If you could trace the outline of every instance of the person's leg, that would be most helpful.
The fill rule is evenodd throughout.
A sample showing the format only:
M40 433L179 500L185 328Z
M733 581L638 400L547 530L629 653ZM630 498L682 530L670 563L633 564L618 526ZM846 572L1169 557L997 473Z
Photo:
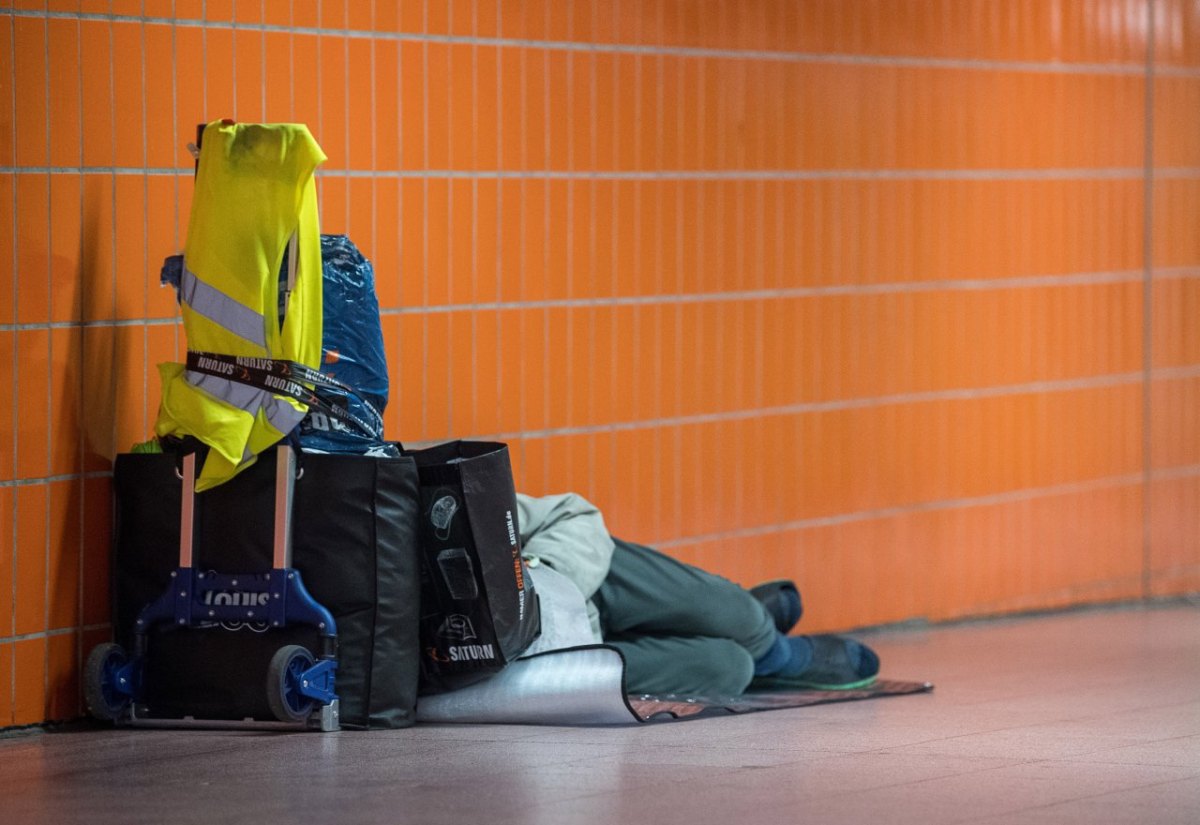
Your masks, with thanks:
M635 639L640 636L668 638L697 637L732 640L750 654L755 688L852 688L872 682L880 664L874 652L852 639L838 636L785 636L777 630L774 619L757 599L738 585L723 578L678 561L652 549L613 538L616 545L608 575L593 599L599 610L602 631L606 641ZM676 692L700 692L698 687L677 687ZM648 657L647 668L654 665Z
M759 601L737 584L669 557L650 548L614 539L616 545L608 575L593 599L598 607L604 638L624 639L632 636L728 638L749 652L753 662L770 651L778 635L772 618Z
M621 651L626 663L626 688L630 693L660 695L668 694L710 696L736 696L742 694L750 684L754 671L754 664L750 654L740 644L727 639L703 637L667 637L635 635L605 641Z

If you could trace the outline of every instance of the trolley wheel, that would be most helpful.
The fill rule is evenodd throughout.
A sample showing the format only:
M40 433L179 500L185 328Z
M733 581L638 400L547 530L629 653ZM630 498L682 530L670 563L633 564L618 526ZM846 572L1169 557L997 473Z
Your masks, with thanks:
M270 709L278 720L288 722L295 722L307 719L317 702L301 693L301 674L316 664L315 656L305 647L298 645L287 645L276 651L271 660L267 676L267 697Z
M130 691L121 689L117 682L117 672L128 664L129 658L122 647L115 643L104 643L93 648L86 661L84 690L87 709L92 716L100 720L113 721L119 718L131 701Z

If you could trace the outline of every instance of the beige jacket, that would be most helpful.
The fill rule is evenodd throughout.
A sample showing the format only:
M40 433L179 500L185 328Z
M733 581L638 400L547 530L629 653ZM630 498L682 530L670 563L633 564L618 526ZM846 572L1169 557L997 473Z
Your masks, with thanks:
M609 571L614 545L599 509L576 493L541 497L517 494L518 516L523 558L531 569L543 564L565 577L578 588L586 601L587 613L596 643L602 641L598 612L592 598Z

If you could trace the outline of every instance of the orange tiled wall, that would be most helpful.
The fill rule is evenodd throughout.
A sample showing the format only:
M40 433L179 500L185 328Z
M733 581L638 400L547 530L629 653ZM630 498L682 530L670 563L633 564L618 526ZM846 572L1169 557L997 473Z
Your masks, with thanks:
M576 489L603 505L613 530L746 582L787 575L802 582L813 630L995 613L1200 591L1200 13L1192 0L829 0L336 2L332 0L25 0L0 9L0 384L13 398L0 415L0 726L76 716L80 657L108 633L109 471L113 454L148 436L159 397L155 363L177 358L184 343L171 293L157 286L158 262L181 246L190 203L193 125L213 118L307 122L330 157L319 182L324 230L348 233L376 263L394 387L389 435L410 442L483 435L510 441L521 488L531 493Z

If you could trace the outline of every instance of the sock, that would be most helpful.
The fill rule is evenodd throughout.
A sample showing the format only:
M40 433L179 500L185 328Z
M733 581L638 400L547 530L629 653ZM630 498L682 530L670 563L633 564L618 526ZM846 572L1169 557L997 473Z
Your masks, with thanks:
M777 673L782 676L797 676L808 670L813 663L814 655L814 648L808 636L789 636L787 640L790 654L790 658Z
M795 676L811 667L813 656L813 647L807 636L787 636L777 634L771 648L755 662L754 674L758 676L775 675Z
M791 652L787 642L787 637L777 632L771 647L767 652L754 663L754 672L756 676L768 675L776 673L787 664L791 656Z

